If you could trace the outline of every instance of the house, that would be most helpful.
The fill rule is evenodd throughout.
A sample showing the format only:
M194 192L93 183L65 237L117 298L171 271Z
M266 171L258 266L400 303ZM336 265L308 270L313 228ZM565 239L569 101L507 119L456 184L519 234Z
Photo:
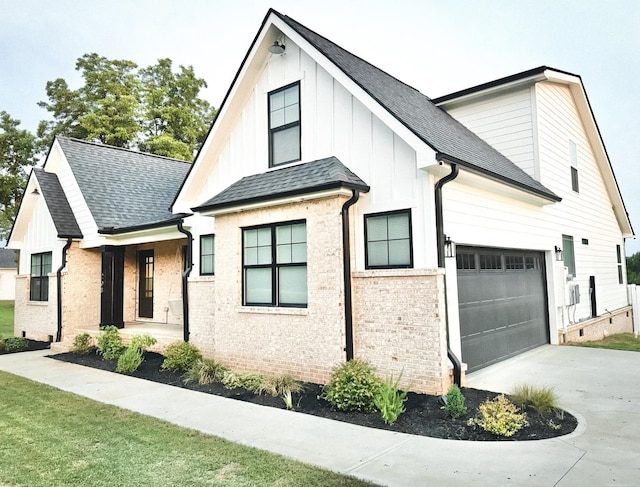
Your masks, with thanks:
M17 273L17 257L15 251L8 249L0 248L0 300L15 300L15 280Z
M580 77L545 66L433 100L285 15L269 10L235 77L204 144L192 165L60 137L53 144L43 170L33 170L9 243L21 253L16 306L16 330L68 340L81 329L96 332L100 323L124 326L123 331L145 329L143 323L167 321L182 337L234 368L292 375L306 381L326 383L334 366L353 357L368 360L384 375L403 373L403 383L420 392L441 393L466 373L545 344L632 328L625 282L624 239L634 235ZM62 297L43 306L30 297L47 276L52 290L58 275ZM168 315L171 302L182 305L182 314Z

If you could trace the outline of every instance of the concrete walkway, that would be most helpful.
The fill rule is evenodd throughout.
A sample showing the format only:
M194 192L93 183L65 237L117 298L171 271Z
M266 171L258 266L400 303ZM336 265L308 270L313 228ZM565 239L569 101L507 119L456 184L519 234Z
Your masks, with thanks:
M0 356L0 369L15 374L102 402L135 411L209 434L283 455L383 485L413 487L426 485L521 486L570 486L639 485L640 479L640 353L551 346L546 346L470 375L468 386L506 392L515 384L522 383L555 387L562 405L580 419L578 430L571 435L554 439L524 442L475 442L443 440L377 430L213 396L45 358L49 351L32 352Z

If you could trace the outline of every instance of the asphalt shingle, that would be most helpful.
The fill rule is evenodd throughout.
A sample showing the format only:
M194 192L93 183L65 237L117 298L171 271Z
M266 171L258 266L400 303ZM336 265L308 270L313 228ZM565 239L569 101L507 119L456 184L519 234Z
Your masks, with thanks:
M43 169L34 167L33 172L39 184L44 199L55 226L59 238L82 238L82 234L76 219L70 206L56 174L47 172Z
M17 256L14 250L4 248L0 248L0 268L7 269L13 269L17 268Z

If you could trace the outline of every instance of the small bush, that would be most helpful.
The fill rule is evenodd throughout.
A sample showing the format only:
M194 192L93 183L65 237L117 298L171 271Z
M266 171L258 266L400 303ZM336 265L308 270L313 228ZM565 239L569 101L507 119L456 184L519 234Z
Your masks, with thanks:
M303 388L301 383L289 375L282 375L280 376L265 376L260 383L254 390L257 394L265 393L274 397L285 394L288 391L292 393L299 393Z
M139 348L129 347L124 350L119 357L117 363L116 372L126 374L130 374L134 372L142 364L143 360L143 351Z
M176 372L185 372L189 370L197 360L202 358L200 351L195 346L183 341L171 343L166 349L164 353L165 358L161 366L162 369L169 370Z
M516 386L510 396L512 402L521 408L531 407L541 414L543 414L555 409L558 409L557 402L557 397L552 387L541 387L537 388L526 384Z
M446 414L452 418L456 419L462 416L466 413L465 399L464 396L457 385L453 384L449 389L446 395L446 403L444 407Z
M197 360L187 372L184 383L196 382L203 385L222 381L225 373L229 371L229 369L221 363L211 359L203 359Z
M351 411L374 412L376 407L374 400L380 389L381 385L381 380L375 376L375 368L361 360L355 359L346 362L334 369L329 383L324 387L323 398L339 410L346 411Z
M483 402L478 409L479 416L472 418L467 422L471 426L476 425L491 433L499 436L510 437L520 430L528 425L526 413L520 413L518 408L502 394L491 400Z
M81 355L85 355L91 352L92 348L92 341L91 337L87 332L74 336L73 345L70 352Z
M145 351L150 347L156 344L157 340L153 337L147 334L141 335L136 335L132 337L130 341L129 348L133 348L139 350L143 352Z
M17 352L25 351L28 347L29 343L27 339L22 337L10 337L4 340L4 347L5 351L10 353Z
M98 336L96 340L97 344L97 353L102 355L105 360L115 360L119 358L124 349L121 338L116 327L114 326L106 326Z
M263 382L264 378L261 374L250 372L240 372L228 371L224 374L222 382L226 389L243 388L254 392L260 385Z
M382 418L385 423L390 425L394 423L401 413L405 412L404 403L407 398L407 391L401 392L397 389L402 376L402 372L394 382L392 375L386 381L382 383L377 394L374 398L374 403L376 407L380 412Z
M2 336L0 334L0 352L4 350L4 340Z

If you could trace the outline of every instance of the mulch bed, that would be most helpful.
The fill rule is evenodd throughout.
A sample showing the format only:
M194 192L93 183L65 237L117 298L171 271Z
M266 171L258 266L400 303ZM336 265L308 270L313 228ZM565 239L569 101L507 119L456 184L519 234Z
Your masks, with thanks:
M342 412L333 409L329 403L321 398L322 386L305 382L303 393L293 395L294 410L298 412L374 428L445 439L484 441L504 441L545 439L565 435L574 431L577 425L577 419L567 411L553 412L542 415L531 409L526 410L530 425L509 438L499 437L487 432L480 428L467 425L468 419L474 416L479 405L487 399L492 399L499 394L493 392L468 388L462 389L468 414L458 419L452 419L447 416L438 401L438 397L424 394L409 393L405 406L406 410L393 425L386 425L377 413ZM160 369L164 356L146 351L144 363L131 376L143 379L201 392L249 402L260 405L285 409L284 403L281 398L255 394L244 389L227 389L219 383L207 385L184 383L180 374ZM115 372L116 362L103 360L98 354L81 355L70 353L62 353L50 357L59 360ZM550 422L558 426L559 428L550 427Z
M28 340L28 347L25 351L32 351L48 349L50 348L50 344L49 342L45 342L32 340ZM3 355L11 353L20 353L18 352L8 352L5 350L0 350L0 355Z

